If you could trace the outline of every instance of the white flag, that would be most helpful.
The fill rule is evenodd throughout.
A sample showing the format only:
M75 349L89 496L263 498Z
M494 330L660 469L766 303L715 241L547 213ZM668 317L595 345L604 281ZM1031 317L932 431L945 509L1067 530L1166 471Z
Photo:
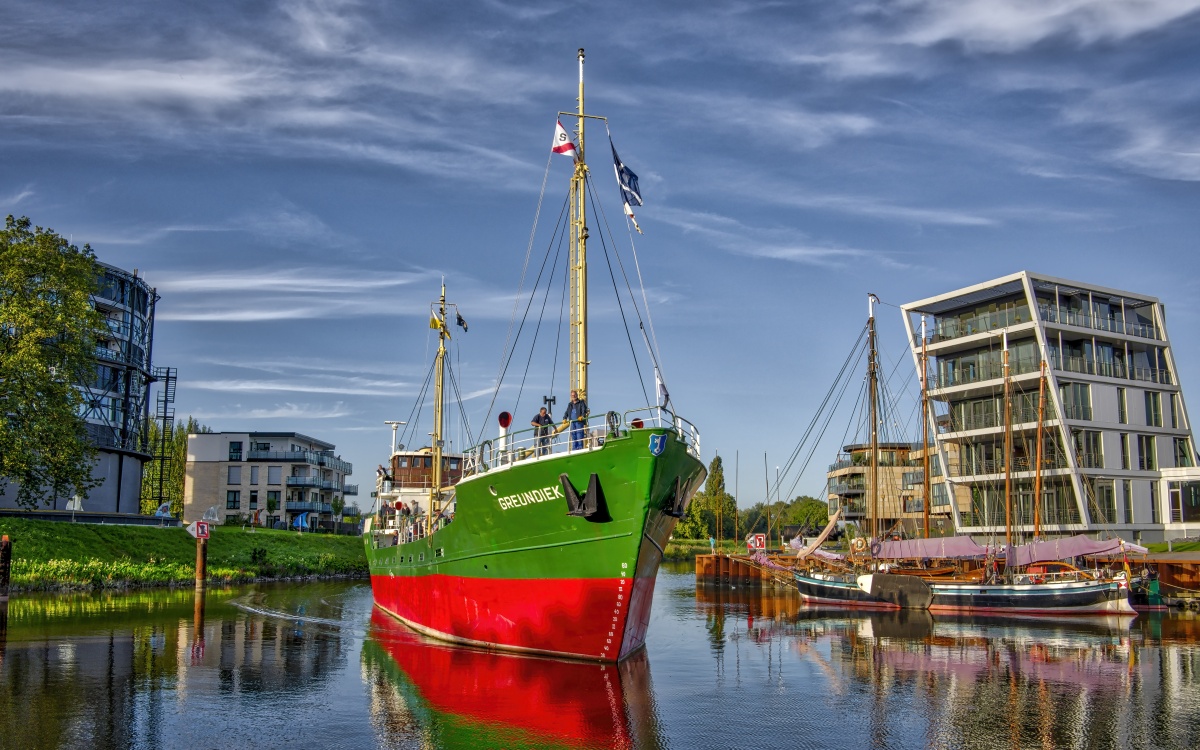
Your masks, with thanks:
M574 158L578 159L578 152L575 145L559 120L556 124L554 139L552 146L552 151L559 154L568 155Z

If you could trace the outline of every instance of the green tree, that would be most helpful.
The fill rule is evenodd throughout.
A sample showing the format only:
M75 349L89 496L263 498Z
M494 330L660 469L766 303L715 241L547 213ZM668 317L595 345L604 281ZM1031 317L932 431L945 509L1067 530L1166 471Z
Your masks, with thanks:
M171 515L181 517L183 510L184 484L187 450L187 434L208 433L212 431L209 427L202 425L193 417L189 417L185 424L175 424L168 442L167 453L170 459L165 465L166 473L163 483L161 500L159 496L159 479L165 464L158 460L149 461L144 467L141 491L141 509L143 513L150 514L155 512L161 502L168 502ZM161 448L161 424L151 419L146 432L147 449L157 456Z
M706 539L715 535L717 522L717 511L720 510L723 540L735 536L736 501L725 489L722 458L718 455L710 463L705 487L694 496L685 515L676 526L675 537L687 539Z
M345 506L345 501L343 497L339 496L335 496L331 502L331 510L336 520L340 521L343 510Z
M811 534L822 530L828 523L828 507L827 503L809 496L797 496L784 513L784 522L788 525L796 525L801 527L801 532Z
M81 250L51 230L32 226L29 218L8 216L0 238L0 491L10 483L17 484L16 502L32 510L46 497L84 496L99 483L91 474L95 454L81 414L85 396L76 384L95 375L95 345L109 333L103 317L91 303L100 273L93 251L86 244Z

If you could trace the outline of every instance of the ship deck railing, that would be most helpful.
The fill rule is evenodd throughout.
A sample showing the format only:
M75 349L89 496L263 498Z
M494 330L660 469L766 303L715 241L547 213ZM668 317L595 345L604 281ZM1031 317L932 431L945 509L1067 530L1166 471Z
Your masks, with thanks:
M689 453L700 459L699 431L691 422L662 407L643 407L621 413L613 411L591 415L581 431L574 431L571 425L563 426L565 420L559 420L547 428L550 434L542 434L541 429L533 426L507 433L499 437L482 442L464 452L463 478L483 473L504 466L541 460L571 453L579 453L602 449L607 441L626 438L634 430L657 428L673 430L676 440L684 443Z

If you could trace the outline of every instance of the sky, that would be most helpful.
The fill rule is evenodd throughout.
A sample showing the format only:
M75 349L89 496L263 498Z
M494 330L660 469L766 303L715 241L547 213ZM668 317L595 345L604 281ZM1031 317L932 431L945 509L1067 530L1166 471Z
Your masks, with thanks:
M606 117L623 161L639 175L643 198L635 247L665 376L676 410L699 428L705 463L719 452L743 507L763 499L767 481L792 453L865 321L867 293L877 294L880 347L895 392L911 398L917 386L898 305L1022 270L1157 296L1164 303L1184 396L1200 387L1200 261L1200 0L874 0L837 2L343 2L336 0L204 4L134 0L122 3L0 1L0 209L92 246L100 260L138 273L158 291L154 364L179 368L176 413L222 431L298 431L330 442L354 465L363 507L392 438L383 421L412 415L436 347L426 320L443 278L470 331L454 334L452 356L472 434L493 435L496 411L508 408L522 425L549 391L566 404L565 366L548 341L560 318L553 306L532 354L519 348L494 404L492 400L528 249L535 267L546 252L570 174L571 160L548 154L557 112L575 109L578 47L586 48L587 110ZM637 408L644 398L626 336L605 265L592 270L592 411ZM820 494L826 466L854 433L849 413L830 427L805 471L783 478L783 492ZM601 128L589 125L588 157L617 245L631 253Z

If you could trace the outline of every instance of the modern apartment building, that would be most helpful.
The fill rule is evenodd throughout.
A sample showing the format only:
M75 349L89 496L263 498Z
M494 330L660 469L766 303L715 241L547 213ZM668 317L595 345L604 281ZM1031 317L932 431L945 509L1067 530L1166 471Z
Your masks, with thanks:
M954 508L955 525L962 533L1003 534L1008 497L1013 527L1028 536L1037 525L1043 535L1105 532L1148 542L1200 533L1200 480L1193 433L1179 382L1162 304L1153 297L1030 273L1025 271L901 306L918 374L923 366L928 378L938 450L950 484L968 489L969 509ZM1041 498L1033 498L1040 466Z
M315 528L320 521L332 519L334 500L358 495L358 486L344 482L352 473L352 465L336 455L334 445L299 433L289 432L221 432L189 434L184 487L184 521L200 520L212 508L219 522L241 524L256 516L260 525L273 526L280 522L291 529L301 515L307 528Z
M85 419L88 436L97 450L92 476L102 481L83 502L86 511L134 514L140 513L140 495L144 464L152 458L152 447L145 445L146 424L149 414L149 390L157 375L151 364L155 309L159 296L135 271L131 273L100 262L99 290L92 297L92 304L105 318L108 325L108 336L96 344L94 369L77 375L76 384L83 396L81 415ZM49 510L64 510L72 498L47 496L40 507ZM15 507L16 487L0 490L0 508Z

